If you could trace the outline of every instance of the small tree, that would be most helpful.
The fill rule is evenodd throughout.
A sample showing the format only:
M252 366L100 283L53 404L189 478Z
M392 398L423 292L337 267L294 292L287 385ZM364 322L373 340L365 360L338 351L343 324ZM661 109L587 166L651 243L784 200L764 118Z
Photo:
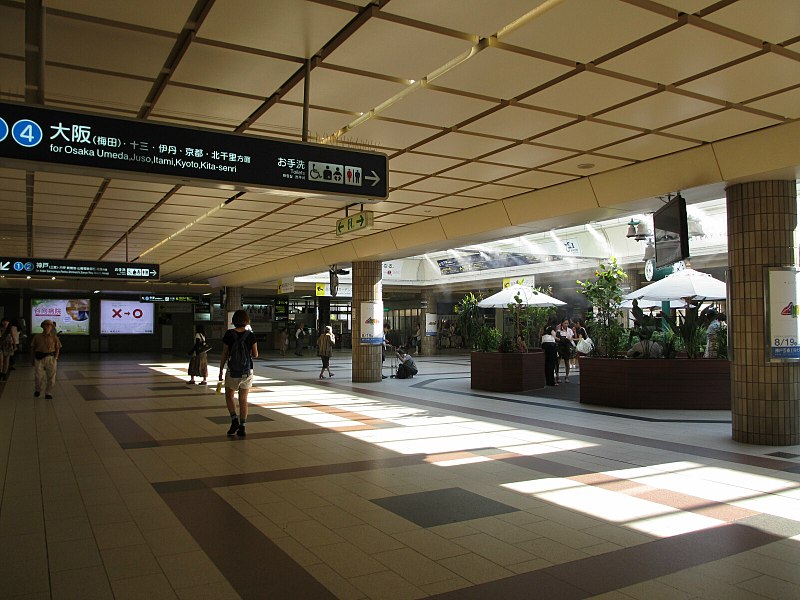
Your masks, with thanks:
M601 263L595 273L596 281L576 281L581 288L579 292L583 294L594 308L590 326L593 339L595 343L595 354L599 356L616 358L621 347L624 329L620 321L622 314L621 304L623 300L623 291L621 283L627 276L617 263L615 258L611 257L608 265Z
M514 302L509 303L508 307L515 324L515 336L522 336L526 343L529 347L538 346L539 341L538 337L550 318L555 314L556 309L552 307L540 307L524 305L521 297L518 293L514 298ZM537 287L533 289L537 292L550 294L552 290L547 290Z
M478 304L482 299L481 295L476 296L474 293L470 292L463 297L455 307L455 311L461 334L464 340L465 346L474 347L477 340L477 335L484 323L484 319L482 311Z

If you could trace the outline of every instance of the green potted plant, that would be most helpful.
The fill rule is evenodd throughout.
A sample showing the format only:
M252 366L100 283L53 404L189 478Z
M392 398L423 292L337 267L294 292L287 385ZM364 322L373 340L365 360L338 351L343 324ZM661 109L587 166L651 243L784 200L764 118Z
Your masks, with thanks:
M485 322L483 311L478 305L482 298L481 294L476 295L472 291L463 297L455 306L456 317L464 343L465 347L475 348L477 336Z
M585 296L592 306L593 312L591 318L586 321L595 345L595 355L601 357L616 358L621 348L622 333L624 329L621 323L623 294L622 282L627 276L623 270L619 267L615 258L611 257L609 264L601 263L595 273L596 281L576 281L580 287L579 292Z

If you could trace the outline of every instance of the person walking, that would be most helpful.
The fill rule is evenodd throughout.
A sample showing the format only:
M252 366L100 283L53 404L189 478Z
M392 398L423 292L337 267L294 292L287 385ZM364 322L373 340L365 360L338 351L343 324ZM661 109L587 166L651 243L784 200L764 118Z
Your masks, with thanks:
M326 325L324 328L323 333L319 336L317 344L318 350L322 363L322 367L319 376L320 380L324 378L324 370L328 371L329 378L334 376L329 366L333 348L336 340L335 336L330 325Z
M247 328L250 321L246 311L240 309L234 312L232 319L233 329L227 330L223 338L223 348L219 372L219 381L223 382L223 371L225 375L224 383L226 403L231 419L231 426L227 432L229 436L245 437L248 408L247 398L253 381L253 358L258 358L258 351L256 339L254 333ZM236 412L235 396L238 390L239 416Z
M556 377L555 373L558 368L558 351L555 334L556 336L555 325L550 323L543 329L541 340L541 346L545 354L545 373L546 385L551 386L557 386Z
M34 396L39 397L42 390L45 390L45 399L52 399L55 385L57 370L57 361L59 357L62 345L54 330L55 325L52 320L44 320L41 325L44 332L32 336L31 345L31 361L34 368L34 383L35 387Z
M0 322L0 381L7 380L12 358L16 349L15 337L11 323L8 318L3 318Z
M190 377L189 384L195 384L195 377L202 377L201 385L207 385L208 368L207 351L203 349L206 347L206 339L204 333L204 329L202 325L197 325L194 340L194 346L192 352L188 370L188 374Z
M302 357L303 355L304 344L304 340L306 336L305 325L301 324L295 333L296 341L295 355Z

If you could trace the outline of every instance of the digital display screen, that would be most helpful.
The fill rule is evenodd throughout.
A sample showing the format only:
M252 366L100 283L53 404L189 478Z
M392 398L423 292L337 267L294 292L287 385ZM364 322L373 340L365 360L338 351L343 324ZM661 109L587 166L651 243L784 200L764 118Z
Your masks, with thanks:
M42 331L41 322L48 319L54 322L56 331L63 335L90 335L90 299L31 299L31 317L30 321L33 335Z
M101 309L100 320L101 334L108 335L152 334L154 330L154 304L135 301L117 300L101 300Z
M688 225L685 199L678 195L653 214L654 237L656 261L656 267L668 266L689 257Z

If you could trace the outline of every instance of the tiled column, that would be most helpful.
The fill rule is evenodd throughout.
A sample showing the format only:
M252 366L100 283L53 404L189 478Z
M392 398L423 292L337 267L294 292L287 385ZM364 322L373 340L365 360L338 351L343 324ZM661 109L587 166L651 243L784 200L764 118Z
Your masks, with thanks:
M375 345L361 345L359 341L362 321L361 310L361 302L382 300L382 289L381 285L382 273L382 261L366 261L362 262L354 262L352 268L352 382L374 382L381 381L381 346Z
M760 181L732 185L727 188L728 256L732 282L732 300L730 304L732 335L732 401L733 439L740 442L763 445L800 445L800 363L766 363L764 291L764 267L795 266L795 249L793 245L793 231L797 224L796 181Z
M242 289L239 287L226 287L224 314L224 318L227 319L227 313L233 312L242 308ZM225 324L230 327L230 323Z
M421 346L421 355L428 356L433 355L437 353L437 336L426 336L426 313L437 313L437 298L432 291L423 289L422 296L420 320Z

